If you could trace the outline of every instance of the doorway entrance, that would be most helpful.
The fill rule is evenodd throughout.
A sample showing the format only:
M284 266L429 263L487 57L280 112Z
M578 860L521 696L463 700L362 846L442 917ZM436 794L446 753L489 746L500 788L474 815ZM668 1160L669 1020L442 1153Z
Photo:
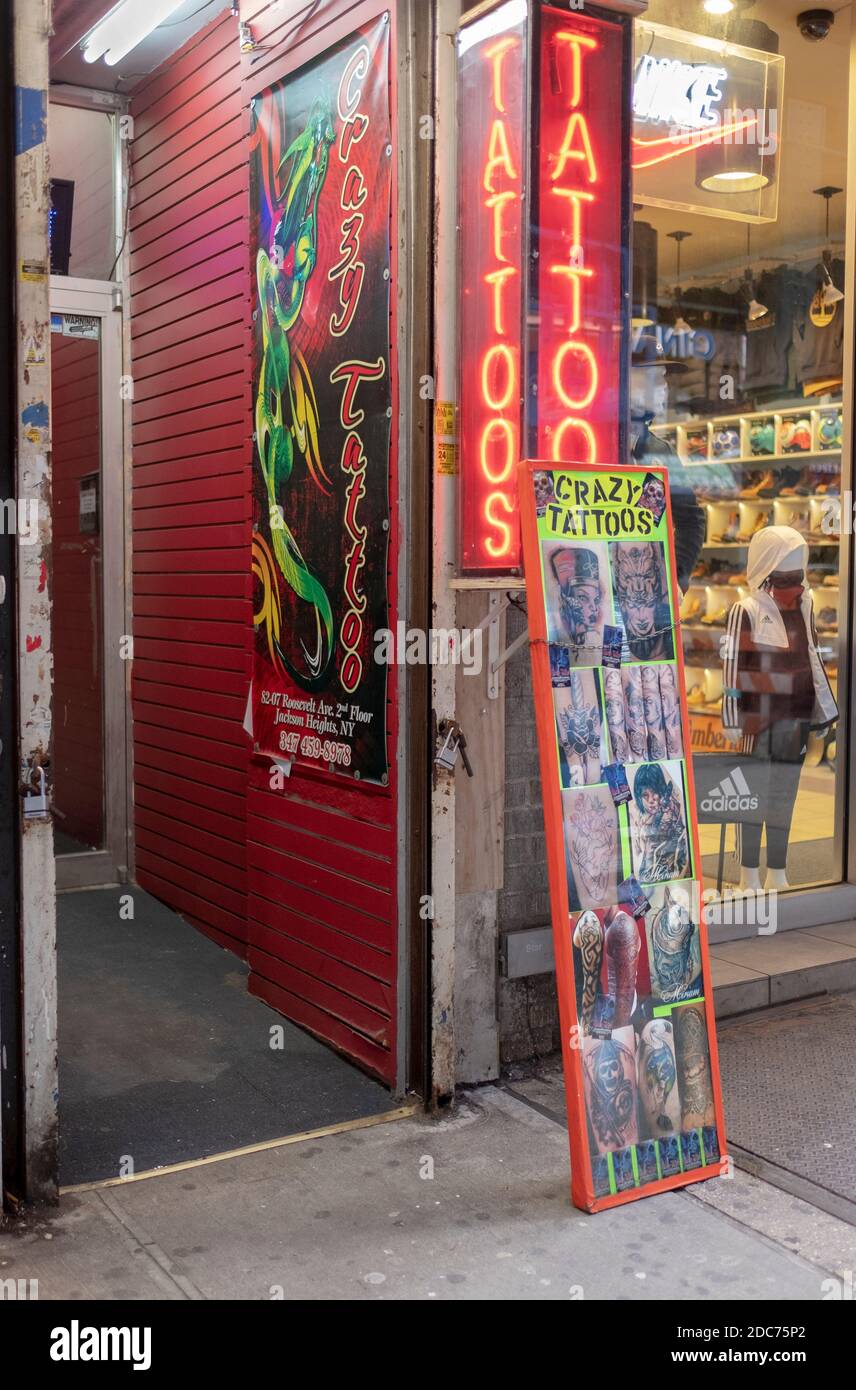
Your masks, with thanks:
M56 866L58 889L123 883L128 878L128 773L125 674L131 646L126 641L124 478L121 419L121 315L114 306L114 286L100 282L53 277L51 299L51 398L53 489L54 718L53 768Z

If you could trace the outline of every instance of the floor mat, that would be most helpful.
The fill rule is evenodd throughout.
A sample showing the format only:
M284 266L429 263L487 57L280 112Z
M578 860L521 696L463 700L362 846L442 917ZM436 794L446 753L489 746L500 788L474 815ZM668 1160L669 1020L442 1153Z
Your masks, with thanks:
M137 888L64 893L58 896L60 1105L60 1172L62 1185L118 1176L382 1112L393 1105L389 1091L247 993L247 968L238 958L219 948L159 902Z
M720 1021L717 1027L728 1142L851 1202L856 1194L856 1109L852 1104L853 1078L856 1073L856 994L851 993L785 1005L754 1017Z

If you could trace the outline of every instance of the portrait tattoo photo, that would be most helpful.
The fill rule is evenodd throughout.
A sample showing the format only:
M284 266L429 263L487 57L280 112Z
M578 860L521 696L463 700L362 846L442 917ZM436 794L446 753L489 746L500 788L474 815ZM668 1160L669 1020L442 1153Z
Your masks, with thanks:
M674 638L663 542L617 541L609 545L613 592L616 610L624 627L627 643L632 659L643 661L670 660L674 657Z
M604 624L610 620L611 612L606 545L597 543L572 546L552 543L544 548L544 571L548 612L549 641L567 647L571 665L590 666L599 665L602 652Z
M691 864L686 806L683 784L682 763L677 762L647 763L627 772L633 796L629 804L630 829L634 873L642 885L689 877Z

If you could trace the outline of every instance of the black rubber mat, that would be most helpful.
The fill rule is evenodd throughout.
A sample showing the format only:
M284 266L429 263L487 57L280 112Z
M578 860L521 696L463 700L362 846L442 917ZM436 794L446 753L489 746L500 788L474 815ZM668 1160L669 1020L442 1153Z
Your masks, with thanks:
M247 969L238 958L216 946L162 904L137 888L66 893L58 896L61 1184L65 1185L118 1176L382 1112L394 1104L387 1090L246 992ZM131 895L134 919L123 919L120 900Z
M784 1005L751 1018L737 1018L720 1022L717 1027L728 1142L851 1202L856 1198L856 1107L853 1103L853 1079L856 1074L856 994L850 993Z

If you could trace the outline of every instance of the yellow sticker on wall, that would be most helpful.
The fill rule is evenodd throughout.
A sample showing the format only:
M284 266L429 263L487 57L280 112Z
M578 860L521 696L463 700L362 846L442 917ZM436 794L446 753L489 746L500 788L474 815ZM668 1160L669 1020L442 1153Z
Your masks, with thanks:
M438 474L457 475L458 471L458 453L456 444L437 442L436 447L436 470Z
M450 436L455 434L455 416L456 408L454 403L450 402L438 401L435 405L435 431L438 436Z

